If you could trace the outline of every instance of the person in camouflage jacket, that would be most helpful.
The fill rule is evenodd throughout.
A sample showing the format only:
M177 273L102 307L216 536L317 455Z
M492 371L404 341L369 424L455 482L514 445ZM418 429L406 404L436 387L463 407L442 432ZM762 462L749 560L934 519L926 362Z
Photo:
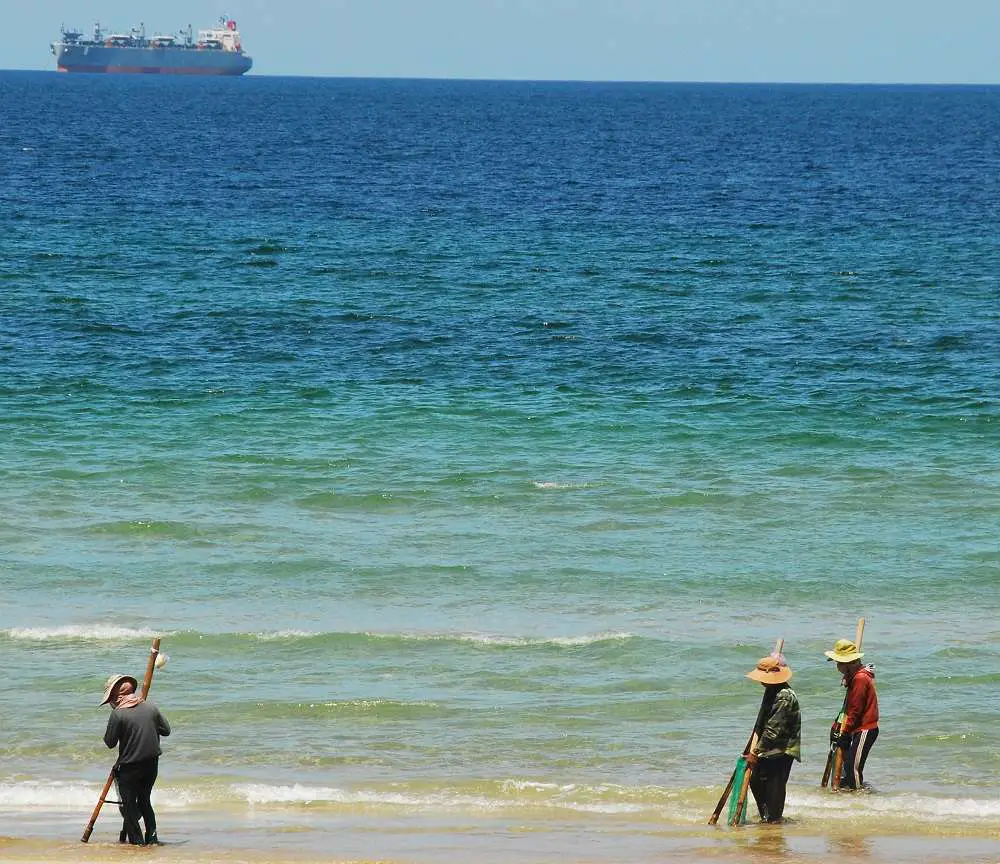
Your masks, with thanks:
M751 771L750 786L762 821L771 823L783 820L787 784L793 761L801 761L801 718L797 696L788 684L792 673L783 656L771 655L760 660L747 677L760 683L766 688L757 719L753 741L745 757Z

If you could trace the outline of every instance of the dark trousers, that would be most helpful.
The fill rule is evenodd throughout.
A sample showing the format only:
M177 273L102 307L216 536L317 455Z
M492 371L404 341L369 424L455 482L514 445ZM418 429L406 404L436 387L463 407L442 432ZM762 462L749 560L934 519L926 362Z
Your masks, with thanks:
M135 845L141 845L151 839L155 839L156 829L155 815L150 800L152 790L158 775L158 757L139 762L119 765L116 770L118 789L124 823L123 832L128 842ZM145 839L141 831L139 823L140 817L145 825Z
M786 788L792 765L793 758L787 754L759 759L751 774L750 787L762 821L775 822L782 820L786 794Z
M844 750L843 771L840 784L841 788L858 789L863 786L863 770L871 749L878 737L879 729L877 728L856 732L851 735L849 744Z

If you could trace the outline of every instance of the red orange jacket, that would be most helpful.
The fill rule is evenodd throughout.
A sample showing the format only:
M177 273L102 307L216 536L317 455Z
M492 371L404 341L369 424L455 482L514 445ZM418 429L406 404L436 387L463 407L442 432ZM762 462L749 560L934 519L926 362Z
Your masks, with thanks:
M861 666L847 683L848 691L847 695L844 733L849 734L878 727L879 719L878 700L874 680L874 669L869 666Z

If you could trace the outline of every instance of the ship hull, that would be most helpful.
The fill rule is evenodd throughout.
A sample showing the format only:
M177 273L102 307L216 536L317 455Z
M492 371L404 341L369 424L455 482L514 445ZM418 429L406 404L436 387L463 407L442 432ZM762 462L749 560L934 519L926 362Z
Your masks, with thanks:
M252 59L241 52L214 50L201 50L194 48L140 48L74 45L62 45L56 54L57 71L81 73L199 75L233 76L244 75L252 66Z

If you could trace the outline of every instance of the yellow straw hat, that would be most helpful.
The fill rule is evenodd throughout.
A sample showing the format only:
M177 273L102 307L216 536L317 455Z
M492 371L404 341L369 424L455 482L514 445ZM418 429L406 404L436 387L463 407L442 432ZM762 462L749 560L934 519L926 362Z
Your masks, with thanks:
M836 642L833 650L824 652L826 657L830 660L840 663L848 663L861 658L865 655L859 650L853 641L846 639L841 639Z
M786 683L792 676L792 671L785 661L783 656L770 655L759 660L755 668L745 676L766 685Z

